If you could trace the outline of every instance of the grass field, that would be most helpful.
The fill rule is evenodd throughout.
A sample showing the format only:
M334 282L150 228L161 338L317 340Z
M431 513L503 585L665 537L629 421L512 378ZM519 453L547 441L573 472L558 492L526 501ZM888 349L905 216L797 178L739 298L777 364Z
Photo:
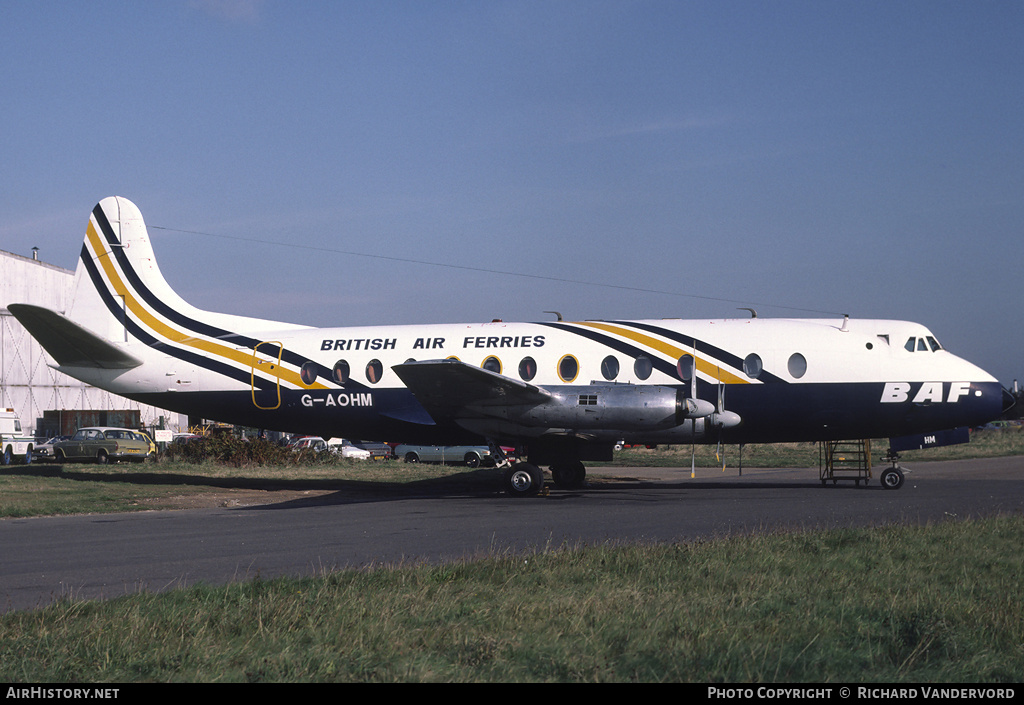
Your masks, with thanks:
M130 596L105 602L64 602L45 609L0 616L0 682L282 682L301 681L388 682L611 682L1020 683L1024 677L1024 565L1019 558L1024 519L1016 517L918 527L895 527L734 538L678 545L565 549L445 565L341 572L304 580L262 580Z
M441 565L339 571L315 578L263 580L135 595L102 602L64 600L44 609L0 615L0 681L11 683L244 682L663 682L1020 683L1024 678L1024 562L1020 561L1024 517L1006 517L930 525L747 536L674 545L569 547ZM443 481L492 482L493 471L353 462L285 467L214 463L162 463L122 466L10 466L0 470L0 501L4 517L180 506L183 497L246 490L400 487ZM1021 434L1015 430L977 435L971 445L906 454L907 462L954 457L1021 454ZM745 467L818 467L816 445L743 449ZM689 466L690 447L623 450L616 463ZM717 465L712 446L697 461L704 467Z

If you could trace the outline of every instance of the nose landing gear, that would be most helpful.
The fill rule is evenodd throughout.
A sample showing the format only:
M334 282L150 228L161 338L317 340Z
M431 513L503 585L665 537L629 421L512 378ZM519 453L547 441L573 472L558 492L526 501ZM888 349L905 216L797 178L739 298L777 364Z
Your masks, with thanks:
M891 467L887 468L880 473L880 481L884 489L894 490L902 487L905 481L904 469L898 463L899 455L890 448L887 454L882 459L891 463Z

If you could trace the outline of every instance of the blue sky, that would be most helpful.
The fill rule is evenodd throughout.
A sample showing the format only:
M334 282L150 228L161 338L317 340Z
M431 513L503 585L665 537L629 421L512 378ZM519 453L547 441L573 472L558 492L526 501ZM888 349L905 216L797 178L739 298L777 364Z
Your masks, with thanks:
M723 1L417 1L180 0L69 2L0 0L1 248L73 269L89 211L103 196L124 195L139 205L151 229L160 266L177 291L196 306L314 325L550 319L554 309L569 318L732 317L745 305L765 316L839 316L911 319L928 325L947 348L985 367L1007 385L1024 376L1024 347L1019 280L1024 248L1024 9L1020 2Z

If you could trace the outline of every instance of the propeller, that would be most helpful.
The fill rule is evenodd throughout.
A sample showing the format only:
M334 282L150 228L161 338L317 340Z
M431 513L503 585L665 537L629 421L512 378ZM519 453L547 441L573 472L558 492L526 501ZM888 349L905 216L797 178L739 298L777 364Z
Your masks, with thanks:
M692 360L693 358L693 368L691 372L691 389L690 398L697 400L697 371L695 343L694 342ZM695 449L696 429L697 417L691 420L692 427L691 438L691 479L695 478Z
M721 450L721 444L723 424L720 421L725 410L724 403L725 388L722 380L721 369L719 365L718 370L718 396L715 421L718 428L718 441L716 449L716 459L722 463L722 472L724 473L726 467L724 454Z
M722 463L722 470L724 473L726 465L724 453L722 451L722 436L724 428L738 425L741 420L738 414L725 410L725 386L720 366L717 366L717 403L711 413L703 419L705 433L710 431L709 426L717 427L718 435L716 453L716 459ZM694 418L692 422L691 451L691 478L695 477L695 450L698 419ZM694 368L691 380L691 398L697 399L696 358L694 353Z
M740 416L734 412L725 410L725 384L723 380L720 366L718 369L718 397L716 409L711 418L711 423L717 426L718 434L718 446L716 452L716 458L722 462L722 470L724 473L726 465L724 453L722 451L722 436L724 428L738 425L741 421Z

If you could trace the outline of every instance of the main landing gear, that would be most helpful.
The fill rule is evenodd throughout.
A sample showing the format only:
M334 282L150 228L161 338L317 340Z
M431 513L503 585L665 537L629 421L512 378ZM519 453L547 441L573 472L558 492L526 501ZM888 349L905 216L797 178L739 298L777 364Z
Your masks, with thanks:
M505 471L504 480L504 488L507 494L516 497L525 497L536 496L544 490L545 482L544 471L539 467L527 462L516 462ZM563 461L550 467L553 485L561 489L573 489L583 486L586 476L585 465L579 461Z

